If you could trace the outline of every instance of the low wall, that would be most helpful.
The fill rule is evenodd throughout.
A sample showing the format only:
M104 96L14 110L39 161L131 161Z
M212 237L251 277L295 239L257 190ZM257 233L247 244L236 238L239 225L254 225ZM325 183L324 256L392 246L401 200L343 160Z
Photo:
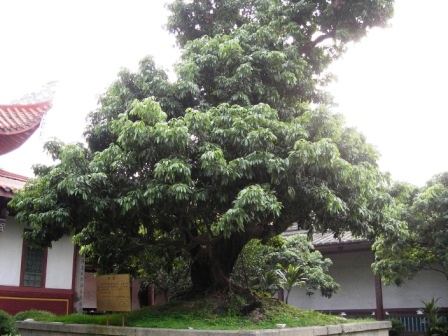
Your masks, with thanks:
M72 290L58 289L53 289L26 287L0 286L0 309L5 311L12 315L16 314L19 312L32 309L49 311L58 315L66 315L72 313L74 293Z
M391 327L391 322L387 321L376 322L356 323L324 326L293 328L275 329L224 331L218 330L214 331L210 330L193 330L146 328L137 328L94 325L86 325L54 323L30 322L17 322L16 325L21 336L91 336L95 335L114 336L230 336L234 335L243 336L334 336L342 335L347 336L388 336L388 331Z

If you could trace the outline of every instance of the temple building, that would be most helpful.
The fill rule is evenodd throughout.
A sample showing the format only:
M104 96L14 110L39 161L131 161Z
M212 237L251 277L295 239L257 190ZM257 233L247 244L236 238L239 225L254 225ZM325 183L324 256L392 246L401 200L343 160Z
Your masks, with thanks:
M74 311L75 286L82 286L75 279L75 274L81 275L80 269L82 263L70 238L66 237L53 244L52 248L41 250L28 245L22 236L27 227L16 222L14 216L7 204L13 198L16 191L23 188L28 178L17 174L0 169L0 255L4 256L1 261L0 274L0 309L12 314L25 310L34 309L46 310L59 314L67 314ZM15 150L25 143L39 128L46 113L52 106L52 99L41 100L42 96L30 95L25 97L20 101L6 105L0 105L0 156Z
M71 237L65 237L53 243L51 248L43 250L30 247L23 238L23 234L28 228L15 220L13 210L8 207L8 202L14 197L14 193L23 188L29 178L15 173L3 170L0 162L0 256L8 256L2 259L0 269L0 309L12 314L26 310L35 309L49 311L59 315L94 310L96 309L96 282L93 269L86 269L84 259L78 252L78 248L72 242ZM52 93L48 94L53 83L49 83L47 91L25 96L19 101L6 105L0 105L0 159L6 154L15 150L25 143L41 126L42 120L52 105ZM134 280L132 284L133 288L132 309L139 309L138 294L139 280Z

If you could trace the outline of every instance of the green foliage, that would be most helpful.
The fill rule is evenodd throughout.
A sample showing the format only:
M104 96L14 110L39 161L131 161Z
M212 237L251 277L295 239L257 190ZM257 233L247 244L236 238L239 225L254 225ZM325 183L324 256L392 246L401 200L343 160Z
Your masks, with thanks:
M431 270L442 273L448 280L448 173L443 173L434 177L422 188L415 187L398 183L394 186L391 192L395 199L395 218L399 223L394 230L385 230L381 236L377 239L374 245L376 256L376 261L373 266L375 272L381 275L386 282L400 284L407 278L413 278L420 270ZM400 231L395 229L401 227Z
M437 303L440 298L435 299L434 296L431 300L427 301L421 301L424 305L424 310L427 322L427 336L444 336L448 335L448 323L445 317L439 316L439 312L440 308L437 305Z
M313 295L316 291L320 291L323 296L330 297L341 288L327 273L329 268L332 264L331 260L327 258L324 259L319 251L315 251L312 245L304 234L297 234L287 237L277 236L262 244L256 240L251 241L246 245L237 261L232 274L232 279L237 283L245 285L251 288L273 294L281 288L286 288L280 282L278 270L282 271L285 284L288 278L286 270L291 267L296 269L296 273L301 275L299 281L302 280L308 295Z
M55 318L55 314L52 313L47 311L39 310L28 310L26 311L22 311L17 313L14 317L16 321L23 321L27 319L32 319L38 321L50 321Z
M320 291L321 295L329 298L341 288L327 273L333 262L328 258L324 258L320 252L315 250L312 244L305 235L297 234L286 238L284 247L275 251L271 254L270 265L276 265L280 264L284 268L293 265L299 266L305 280L307 293L309 295L313 295L316 291Z
M300 287L308 280L304 276L302 269L302 265L292 265L290 264L286 267L278 263L276 273L279 277L279 282L281 287L286 290L287 294L286 295L285 302L288 303L289 295L293 287L299 286Z
M13 317L6 312L2 310L0 310L0 335L15 335L16 331L14 327L14 323L15 321Z
M336 1L286 1L232 0L221 1L201 0L185 1L177 0L168 6L173 13L169 20L168 28L178 37L178 43L182 45L186 42L206 36L226 35L239 28L246 23L254 21L264 25L274 19L280 14L284 15L284 20L290 20L291 25L290 30L296 33L296 39L300 36L304 39L311 38L317 33L334 29L346 30L346 39L349 32L363 34L368 27L385 25L387 19L393 13L392 2L388 1L373 1L366 3L360 1L355 6Z
M266 292L272 295L278 290L277 277L270 264L269 255L277 248L281 248L283 245L283 239L280 237L273 237L265 244L261 244L260 240L252 240L245 246L236 262L231 275L232 280L236 283L253 289L262 292Z
M132 104L135 99L140 100L149 97L158 97L158 100L163 110L168 112L171 118L176 117L183 114L185 105L182 100L177 97L175 86L168 81L168 76L163 70L158 68L151 57L145 57L140 61L138 73L132 73L128 70L124 69L118 74L118 78L99 99L99 104L103 107L100 114L92 111L88 116L88 123L85 135L89 148L93 151L99 151L108 147L108 145L116 140L116 135L112 134L111 127L109 123L123 113L128 113L132 108Z
M222 308L224 313L229 317L237 317L241 316L242 312L245 308L246 305L248 305L247 299L242 296L238 295L234 293L229 293L226 297L225 303L224 303Z
M155 294L162 295L166 301L167 301L174 297L175 298L184 294L191 288L190 265L188 258L186 256L169 249L164 249L165 251L162 250L154 251L154 253L150 253L139 262L141 268L139 271L139 277L142 277L146 279L141 285L141 289L143 290L147 289L150 284L154 285Z
M135 275L148 273L155 280L147 261L153 258L165 275L176 274L165 263L186 261L190 271L193 289L197 292L228 286L229 276L242 249L252 239L267 241L283 232L294 222L311 232L333 230L337 236L347 229L358 235L370 235L382 230L384 224L389 222L388 209L390 200L385 189L388 178L377 170L378 155L361 134L344 127L342 117L329 111L330 100L322 89L331 76L326 71L331 61L341 54L348 42L359 39L371 27L384 25L392 13L392 0L336 1L198 0L178 1L172 3L168 28L176 34L183 49L181 60L176 67L177 79L174 83L148 58L143 59L137 72L121 71L118 78L100 98L98 109L90 114L86 132L87 148L82 144L66 145L52 140L45 148L57 162L52 166L35 166L36 180L31 180L12 202L19 221L33 228L26 238L46 247L64 235L72 235L89 262L98 265L100 273L126 272Z
M180 86L196 99L198 103L215 106L224 102L246 106L263 102L278 110L281 119L288 119L299 114L303 103L313 102L318 104L331 100L327 94L318 88L326 85L333 77L326 70L329 64L344 52L348 42L361 39L371 27L384 26L393 13L393 1L382 0L350 2L346 1L248 0L199 0L189 1L177 0L167 6L173 12L168 21L168 30L175 34L179 45L185 50L178 70L180 77Z
M398 319L393 319L395 318L388 320L392 323L392 327L389 331L389 336L400 336L405 330L404 324Z
M176 35L179 45L186 50L179 72L183 79L182 86L190 89L193 95L206 98L207 102L211 101L216 105L225 101L244 105L264 102L279 110L280 116L287 116L295 111L288 104L298 107L297 99L319 103L325 100L325 94L316 89L316 83L325 84L331 76L324 71L331 61L344 51L346 42L362 37L370 27L384 25L392 13L392 1L361 1L356 4L341 2L336 4L326 1L281 1L235 0L216 1L204 0L187 1L177 0L168 6L173 12L168 21L168 29Z

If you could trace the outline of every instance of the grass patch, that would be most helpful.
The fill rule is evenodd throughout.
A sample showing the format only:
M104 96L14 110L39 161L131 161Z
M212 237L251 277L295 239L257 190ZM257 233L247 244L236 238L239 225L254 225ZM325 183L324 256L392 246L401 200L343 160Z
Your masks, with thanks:
M271 298L260 298L262 305L245 315L240 314L246 303L241 297L231 296L201 299L192 301L177 301L157 306L149 307L134 311L125 314L126 326L133 327L182 329L235 330L266 329L275 328L277 323L284 323L288 327L296 327L330 325L352 322L357 322L361 320L347 320L337 316L323 314L312 310L301 310ZM73 315L52 317L51 321L69 324L106 324L106 315L71 314ZM121 325L121 314L109 314L109 325Z

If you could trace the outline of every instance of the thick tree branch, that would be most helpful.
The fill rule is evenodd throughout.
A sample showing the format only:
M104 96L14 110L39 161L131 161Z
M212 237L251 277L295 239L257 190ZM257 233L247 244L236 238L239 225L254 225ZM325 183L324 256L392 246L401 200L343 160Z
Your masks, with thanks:
M311 41L304 45L302 49L302 53L308 55L314 47L320 43L328 39L336 37L335 36L336 31L334 30L330 32L329 33L318 36L317 38Z

